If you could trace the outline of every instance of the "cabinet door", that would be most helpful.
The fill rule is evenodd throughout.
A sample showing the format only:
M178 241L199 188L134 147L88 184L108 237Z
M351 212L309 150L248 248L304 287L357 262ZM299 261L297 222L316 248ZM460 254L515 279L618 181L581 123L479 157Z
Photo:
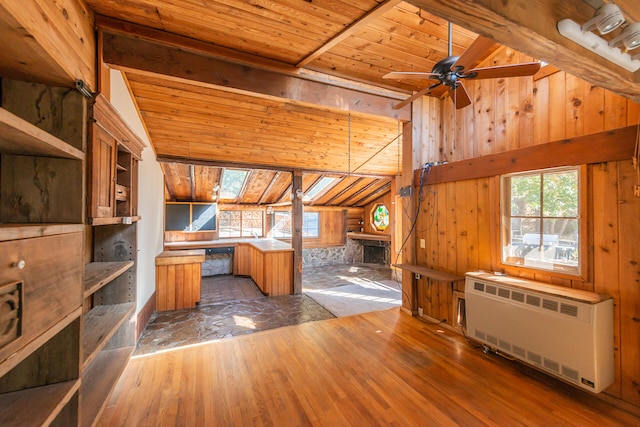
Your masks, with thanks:
M234 250L234 275L238 275L247 276L251 275L251 257L250 246L243 244L237 244Z
M90 181L91 189L90 193L91 207L90 217L94 218L107 218L115 216L115 166L116 144L116 139L98 125L94 123L92 129Z

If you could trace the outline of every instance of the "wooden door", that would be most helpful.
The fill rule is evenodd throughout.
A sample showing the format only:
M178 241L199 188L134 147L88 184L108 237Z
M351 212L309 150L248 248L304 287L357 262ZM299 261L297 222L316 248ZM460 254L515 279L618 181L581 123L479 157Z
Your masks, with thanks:
M91 218L109 218L115 216L115 167L116 139L101 127L94 123L92 127L90 178L90 190L91 209L90 214Z

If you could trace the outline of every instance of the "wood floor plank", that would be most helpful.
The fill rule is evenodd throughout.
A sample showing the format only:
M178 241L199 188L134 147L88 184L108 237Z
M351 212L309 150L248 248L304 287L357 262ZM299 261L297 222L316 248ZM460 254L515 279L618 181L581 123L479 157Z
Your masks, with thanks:
M576 426L638 425L640 418L613 406L605 401L516 362L483 352L457 335L394 309L360 315L307 323L176 350L133 358L122 376L98 425L103 426L246 426L398 426L443 425L484 426L501 425L553 425Z

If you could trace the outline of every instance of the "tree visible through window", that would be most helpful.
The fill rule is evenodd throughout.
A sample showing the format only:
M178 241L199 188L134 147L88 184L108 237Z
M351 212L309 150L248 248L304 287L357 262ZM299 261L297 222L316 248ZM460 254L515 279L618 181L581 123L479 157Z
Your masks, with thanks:
M509 175L502 177L502 263L541 269L566 272L572 274L580 274L580 243L579 169L575 167Z

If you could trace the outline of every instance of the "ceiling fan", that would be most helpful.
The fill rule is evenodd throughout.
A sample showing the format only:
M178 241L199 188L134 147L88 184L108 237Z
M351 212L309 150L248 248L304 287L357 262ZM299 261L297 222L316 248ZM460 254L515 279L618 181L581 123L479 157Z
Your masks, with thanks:
M540 68L541 64L537 62L533 62L480 68L469 68L491 48L496 42L479 35L470 46L458 57L452 55L452 33L451 22L449 22L448 49L448 56L436 63L431 72L391 72L383 76L383 78L400 80L407 79L422 80L426 79L439 80L433 84L421 90L392 108L399 109L424 95L432 95L439 96L448 92L457 110L463 108L471 104L471 100L462 82L465 79L483 79L517 77L534 75Z

